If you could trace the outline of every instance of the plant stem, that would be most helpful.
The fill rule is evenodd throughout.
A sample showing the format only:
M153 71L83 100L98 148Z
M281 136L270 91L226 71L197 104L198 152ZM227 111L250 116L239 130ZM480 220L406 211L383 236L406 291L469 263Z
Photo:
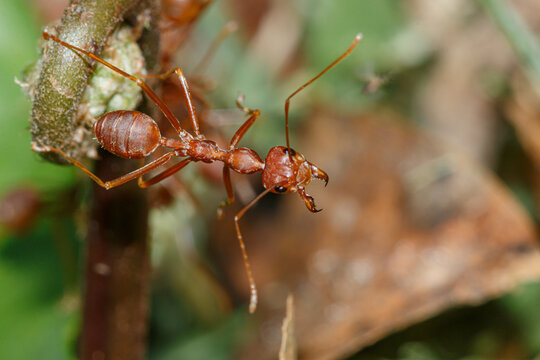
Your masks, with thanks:
M104 359L143 359L146 347L146 334L148 314L149 280L150 269L147 236L148 207L146 198L135 182L131 182L109 192L95 184L94 189L94 196L91 209L86 254L82 341L81 346L82 359L93 359L102 354ZM102 160L97 163L96 173L103 178L114 178L131 170L126 163L102 150Z
M81 141L75 140L77 126L75 118L79 103L93 69L93 64L72 51L53 41L48 41L43 56L43 65L39 79L32 107L30 126L33 141L40 145L46 145L62 149L70 156L80 159L85 154L85 149L80 149ZM107 1L93 0L72 0L66 8L60 24L57 29L57 36L73 45L88 49L99 55L105 43L107 38L116 26L132 8L143 0L122 0ZM51 154L41 154L44 158L57 163L66 164L65 160Z
M102 355L107 359L143 359L146 351L146 340L148 316L150 269L148 237L148 204L145 191L141 190L134 181L109 191L94 184L94 195L89 216L89 227L85 271L85 284L81 354L82 359L93 359ZM150 10L150 18L149 31L143 31L139 44L143 51L148 71L156 67L159 42L159 35L157 31L157 8L153 0L149 0L141 7L141 11ZM96 163L95 174L104 179L112 179L131 171L138 165L115 156L105 151L100 151L101 161ZM136 11L134 17L141 12Z
M480 0L480 4L487 10L508 40L523 64L536 91L540 95L540 44L534 33L530 29L510 2L499 0Z

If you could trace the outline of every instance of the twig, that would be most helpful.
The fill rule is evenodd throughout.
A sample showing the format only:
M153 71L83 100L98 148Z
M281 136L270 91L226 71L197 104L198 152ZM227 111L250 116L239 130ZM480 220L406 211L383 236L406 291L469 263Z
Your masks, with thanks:
M43 65L33 100L30 124L32 139L38 146L46 145L62 149L71 156L80 159L85 153L80 148L81 141L76 140L76 125L75 117L79 103L93 69L93 64L57 43L48 41L43 56ZM108 36L129 11L144 0L119 0L111 1L89 0L72 0L65 10L60 24L56 30L59 37L74 45L92 50L96 54L100 53ZM59 163L67 163L58 157L51 154L42 154L46 159Z
M523 64L536 91L540 96L540 44L534 34L520 16L510 2L499 0L480 0L480 2L491 15L497 24L508 39Z

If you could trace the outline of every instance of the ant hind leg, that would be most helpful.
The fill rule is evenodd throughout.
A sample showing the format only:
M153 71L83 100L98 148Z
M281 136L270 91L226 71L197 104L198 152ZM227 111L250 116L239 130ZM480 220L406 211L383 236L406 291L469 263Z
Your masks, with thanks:
M100 186L106 189L110 189L123 184L145 174L162 165L176 155L173 151L165 154L153 161L138 169L110 181L104 181L85 167L79 162L68 155L63 151L54 147L44 146L40 146L33 142L32 145L32 151L39 153L44 153L53 152L63 157L68 161L79 168Z

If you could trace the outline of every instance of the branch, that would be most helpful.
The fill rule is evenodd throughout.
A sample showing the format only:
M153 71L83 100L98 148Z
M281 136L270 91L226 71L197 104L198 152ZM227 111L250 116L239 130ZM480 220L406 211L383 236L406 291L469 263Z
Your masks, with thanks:
M83 158L87 151L82 146L85 142L75 138L78 133L76 127L80 126L75 119L79 103L93 69L93 64L68 49L53 41L48 41L42 59L43 63L33 102L30 123L32 140L40 146L46 145L62 149L69 155L77 159ZM60 24L56 30L59 37L67 42L76 46L88 49L97 54L101 52L109 35L130 11L141 4L144 0L117 0L113 1L93 0L72 0L65 10ZM66 164L65 160L51 154L41 154L44 158L57 163Z

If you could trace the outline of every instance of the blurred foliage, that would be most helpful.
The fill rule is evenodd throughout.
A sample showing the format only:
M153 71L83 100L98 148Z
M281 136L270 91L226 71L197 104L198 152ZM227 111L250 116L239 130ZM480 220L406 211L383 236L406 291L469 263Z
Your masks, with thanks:
M35 358L50 359L72 358L77 328L77 315L73 306L64 306L61 301L65 294L65 276L53 239L49 223L42 221L25 235L15 237L0 233L0 319L0 358L18 360ZM37 55L37 37L40 31L38 22L28 3L23 1L2 1L0 5L0 106L4 111L0 119L0 151L3 155L0 161L0 197L13 186L23 183L30 183L45 191L64 188L73 182L73 170L47 164L41 161L29 150L30 136L28 129L29 103L14 80L21 72L23 66L33 61ZM69 237L75 238L72 224Z
M52 239L58 239L58 233L52 232L51 225L41 222L28 234L16 237L6 236L0 244L0 283L2 296L0 296L0 357L7 359L29 359L33 358L50 359L74 358L78 325L77 300L76 289L67 287L66 278L66 269L62 267L57 245ZM74 274L79 269L68 269ZM73 228L69 235L74 239ZM62 223L56 226L67 226Z
M10 156L3 156L1 161L2 175L0 179L0 194L4 193L8 188L22 182L30 182L45 190L65 187L73 182L73 169L57 167L39 160L29 149L30 137L28 129L28 119L30 108L30 103L22 94L20 87L14 82L15 78L20 76L24 66L33 62L38 55L37 40L40 33L39 23L28 2L14 1L3 1L0 5L0 20L1 24L0 47L2 51L0 57L1 72L0 81L1 92L0 105L3 110L3 114L0 120L1 124L0 141L0 152Z
M524 342L524 347L528 353L537 355L540 354L540 308L537 306L540 298L540 285L536 284L530 284L520 289L514 293L502 298L501 302L507 312L515 321L518 334Z
M482 0L480 2L492 16L505 35L515 50L535 87L538 94L540 94L540 45L530 28L512 6L503 1L497 0Z
M360 353L350 358L351 360L398 359L404 360L421 359L429 360L458 359L466 360L505 358L511 359L524 358L528 353L527 349L522 346L521 337L519 333L519 325L512 316L499 301L493 301L478 307L454 309L441 314L434 318L414 325L405 330L396 333L374 345L365 349Z
M430 51L421 49L425 44L407 25L401 2L382 0L361 2L357 0L327 1L297 0L293 6L304 22L299 52L301 69L288 76L273 78L268 75L263 65L244 55L247 48L242 35L232 36L220 49L207 74L218 86L210 96L217 109L231 109L239 92L245 93L247 107L260 109L263 115L242 141L263 154L272 146L285 143L283 104L289 94L323 68L349 45L356 33L362 32L365 38L349 58L292 101L292 138L295 143L294 129L300 128L299 120L308 110L308 104L351 110L384 104L414 114L409 100L424 71L429 71ZM0 234L0 359L55 359L74 358L78 332L78 299L73 293L73 282L66 278L65 257L75 255L59 251L59 240L78 253L81 229L73 218L58 218L45 215L23 235ZM397 333L356 355L350 359L479 359L502 358L507 354L529 358L540 355L540 285L534 284L480 307L456 309ZM8 0L0 2L0 106L4 112L0 119L0 196L19 183L31 183L48 195L73 185L76 176L82 176L73 169L45 163L29 150L30 136L28 130L29 102L15 82L25 64L31 63L37 57L37 41L40 34L40 22L30 2ZM242 343L250 339L250 321L246 308L239 308L215 323L208 324L173 290L157 282L153 292L149 358L158 360L179 359L234 359ZM196 25L192 42L188 42L186 50L195 52L181 65L192 69L210 40L231 17L225 2L216 0ZM516 192L532 213L534 209L530 188L522 179L513 178L503 164L498 170L510 184L515 180ZM365 76L390 74L391 78L386 87L374 96L360 96L366 81ZM502 147L505 155L510 154L509 164L526 161L517 141L513 138ZM238 126L240 119L224 128L231 135ZM404 39L417 45L419 49L403 48ZM181 220L189 223L196 214ZM81 269L69 268L75 274Z
M211 329L194 330L193 328L188 329L184 332L175 331L176 338L170 345L159 348L152 351L150 358L157 360L191 359L196 360L210 359L223 360L234 358L237 347L241 344L245 337L246 327L246 318L248 315L244 309L240 309L236 314L232 314L227 320L218 326ZM182 316L186 315L183 312Z

